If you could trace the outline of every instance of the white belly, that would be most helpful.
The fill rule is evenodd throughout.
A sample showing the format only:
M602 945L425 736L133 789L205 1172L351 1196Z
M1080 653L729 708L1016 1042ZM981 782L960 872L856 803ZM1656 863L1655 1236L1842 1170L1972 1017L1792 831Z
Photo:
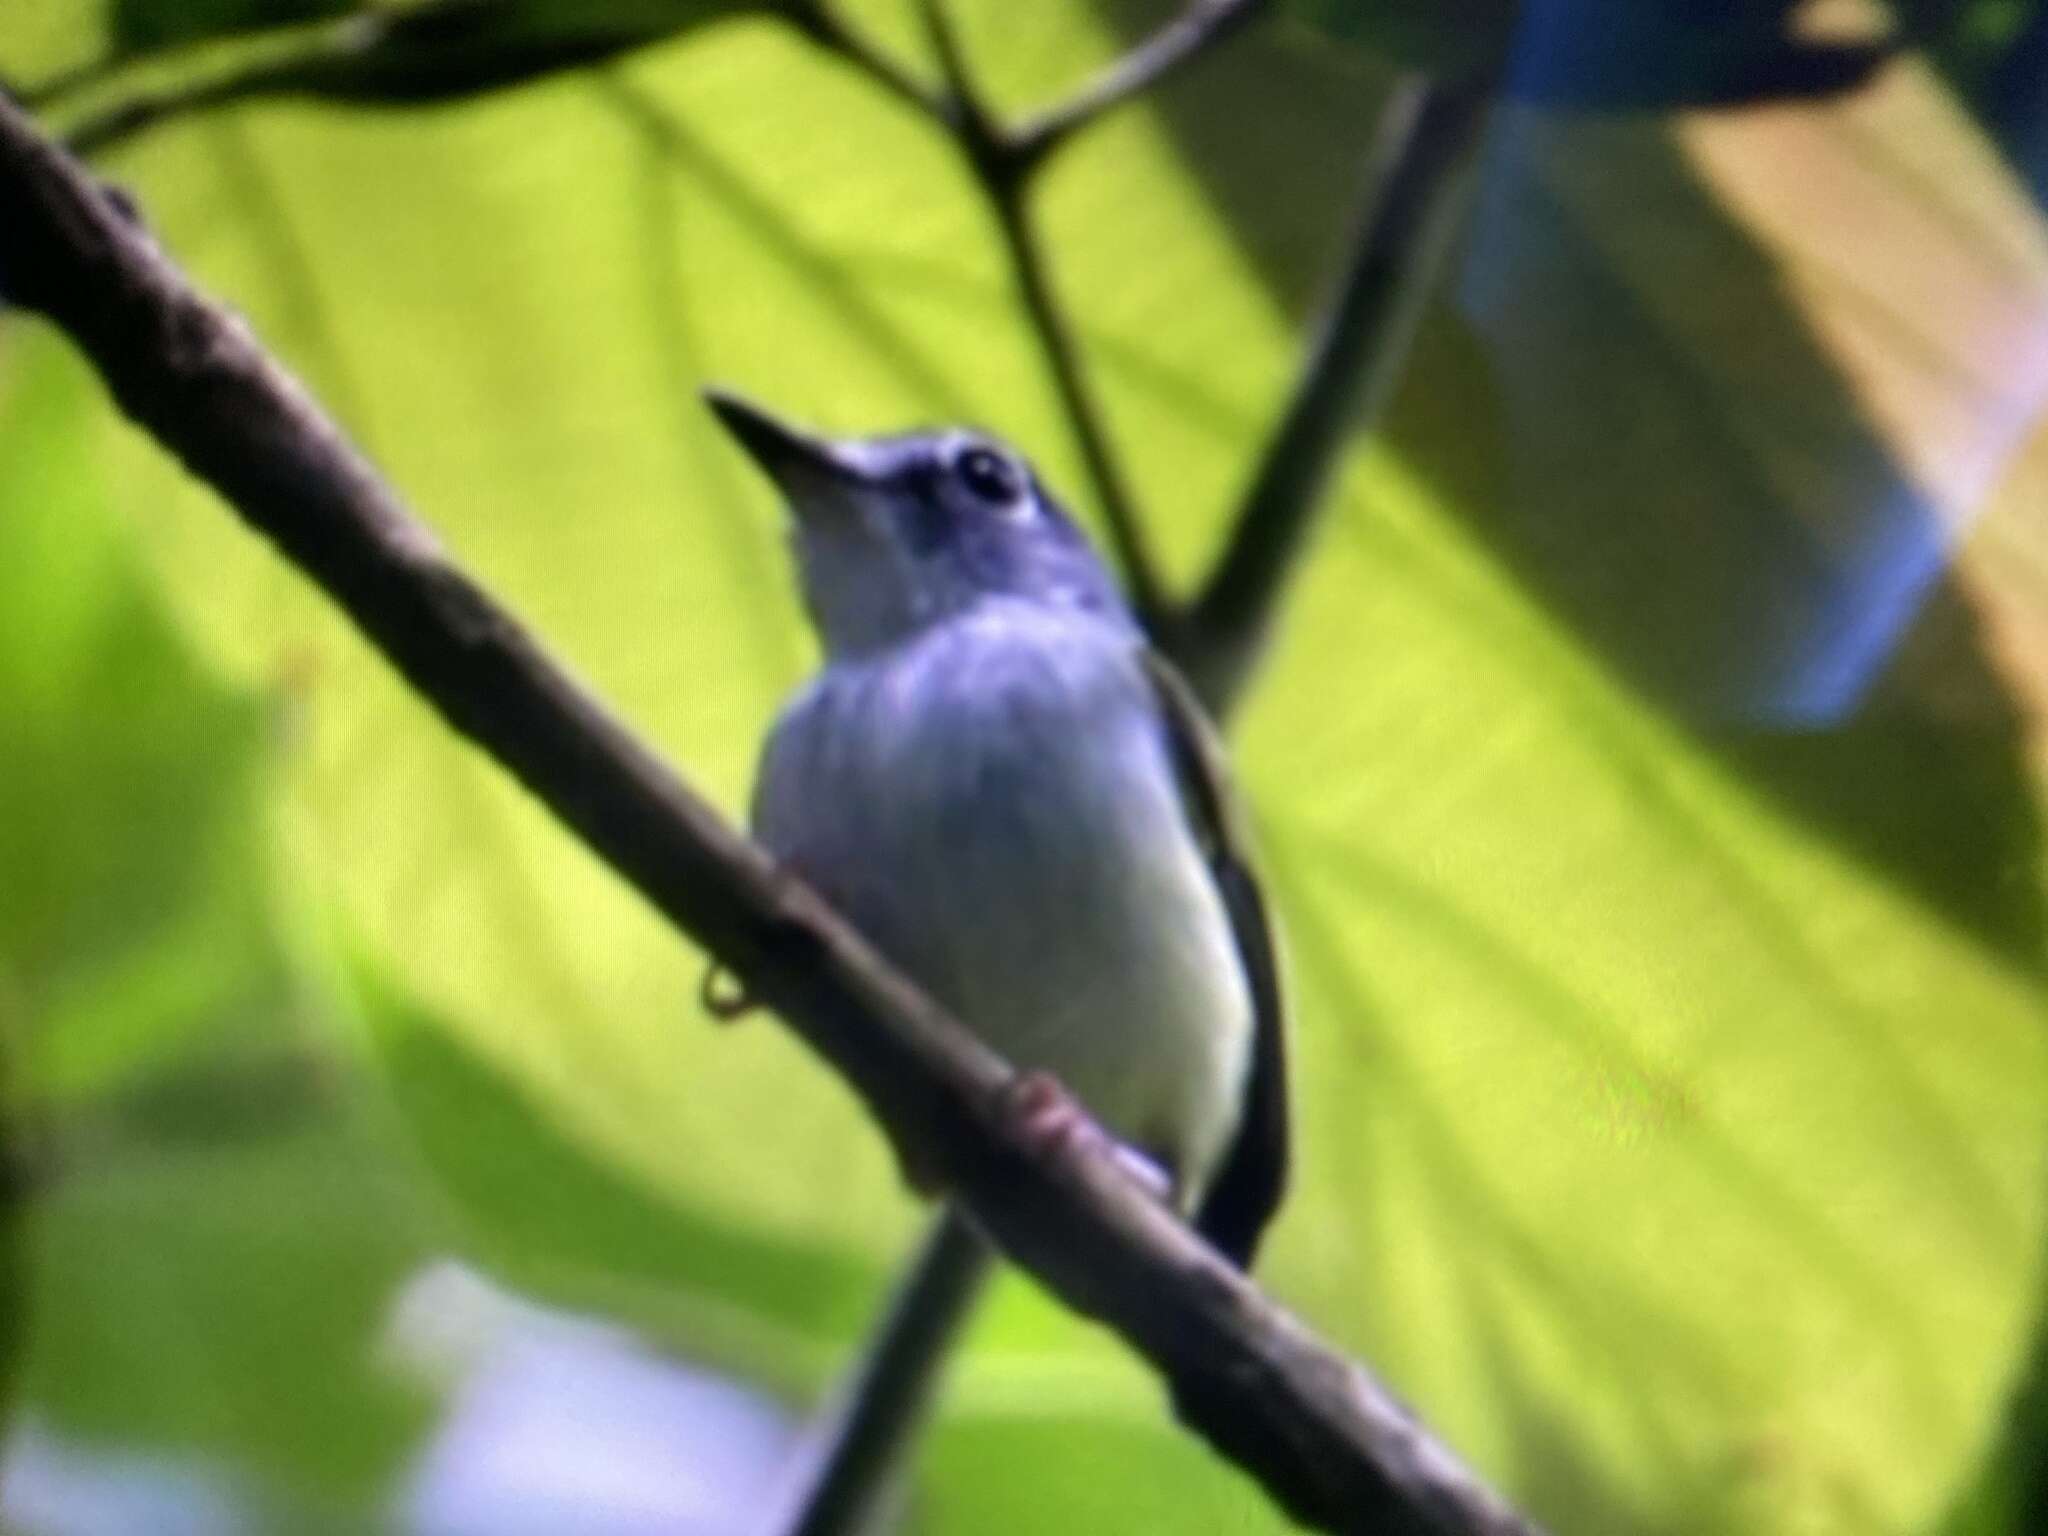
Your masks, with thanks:
M757 829L768 846L821 888L878 945L1018 1067L1051 1070L1112 1130L1165 1162L1189 1201L1212 1172L1235 1126L1249 1054L1251 1002L1228 918L1181 807L1149 685L1126 639L1105 626L1093 642L1077 639L1071 618L1052 628L1029 610L998 609L954 622L881 660L834 667L790 707L771 741L756 805Z

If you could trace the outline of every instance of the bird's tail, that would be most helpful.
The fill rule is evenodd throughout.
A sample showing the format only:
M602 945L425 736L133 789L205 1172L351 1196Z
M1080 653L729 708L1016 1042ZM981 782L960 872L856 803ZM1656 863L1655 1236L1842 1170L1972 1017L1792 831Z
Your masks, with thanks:
M935 1218L892 1295L888 1309L858 1365L808 1434L784 1491L761 1530L779 1536L870 1530L876 1510L897 1482L897 1474L929 1410L948 1355L992 1272L995 1249L957 1206L948 1202Z

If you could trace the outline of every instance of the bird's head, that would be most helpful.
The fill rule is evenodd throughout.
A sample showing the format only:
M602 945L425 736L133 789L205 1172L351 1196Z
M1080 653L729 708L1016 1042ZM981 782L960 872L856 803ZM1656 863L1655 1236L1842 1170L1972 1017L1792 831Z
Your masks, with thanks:
M712 410L781 491L792 513L792 533L806 602L830 656L847 657L873 653L966 612L989 598L1008 598L1096 615L1121 625L1130 622L1114 584L1079 530L1039 484L1026 461L996 438L964 428L832 441L793 427L737 396L713 389L705 395Z

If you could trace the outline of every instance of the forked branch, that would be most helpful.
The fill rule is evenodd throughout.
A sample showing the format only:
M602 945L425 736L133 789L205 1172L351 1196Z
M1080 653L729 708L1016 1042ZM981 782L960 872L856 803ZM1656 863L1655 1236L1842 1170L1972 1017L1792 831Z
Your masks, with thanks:
M1065 100L1014 125L1005 124L984 100L941 0L920 0L920 10L942 71L942 87L936 92L906 80L900 68L835 17L826 0L791 0L785 11L804 34L864 72L890 93L915 105L947 133L971 170L987 204L1077 447L1133 607L1146 627L1171 651L1177 626L1172 601L1159 577L1136 501L1112 444L1105 412L1092 390L1073 326L1052 279L1049 263L1032 230L1029 193L1038 173L1058 148L1099 117L1157 85L1256 18L1267 0L1192 0L1183 12Z
M1498 83L1491 69L1455 80L1412 79L1399 86L1387 106L1367 169L1361 207L1338 280L1315 326L1296 382L1235 517L1222 554L1191 600L1177 603L1159 578L1139 510L1112 444L1105 412L1091 386L1078 340L1032 226L1030 190L1051 153L1099 117L1145 92L1244 28L1266 10L1265 0L1198 0L1063 101L1009 126L990 109L976 87L942 0L919 0L943 78L937 90L907 80L899 67L833 17L824 0L793 0L789 12L808 35L923 112L953 140L989 207L1087 473L1134 607L1157 643L1182 667L1211 709L1221 715L1235 701L1261 652L1345 447L1378 418L1406 363L1416 322L1450 241Z

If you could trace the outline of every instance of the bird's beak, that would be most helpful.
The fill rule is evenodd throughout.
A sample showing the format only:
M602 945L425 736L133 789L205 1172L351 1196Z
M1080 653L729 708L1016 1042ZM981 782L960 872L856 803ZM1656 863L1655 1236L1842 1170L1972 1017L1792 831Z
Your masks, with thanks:
M831 499L830 492L851 490L867 478L849 454L839 446L793 426L734 393L713 386L702 391L704 400L721 422L801 513L819 499Z

